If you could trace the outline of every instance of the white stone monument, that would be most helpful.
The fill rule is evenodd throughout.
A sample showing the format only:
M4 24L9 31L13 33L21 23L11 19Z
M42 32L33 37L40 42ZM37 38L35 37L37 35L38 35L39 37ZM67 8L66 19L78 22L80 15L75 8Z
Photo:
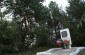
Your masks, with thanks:
M67 47L71 48L72 43L71 39L70 32L68 28L60 30L61 39L64 41L65 40L69 40L69 46Z

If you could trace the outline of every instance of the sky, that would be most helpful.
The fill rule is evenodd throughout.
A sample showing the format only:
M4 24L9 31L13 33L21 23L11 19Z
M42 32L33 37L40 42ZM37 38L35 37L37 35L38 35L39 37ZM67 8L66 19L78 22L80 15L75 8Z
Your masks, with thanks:
M69 5L67 4L69 4L67 0L45 0L45 2L43 4L47 6L48 6L49 2L51 1L55 1L58 5L59 7L63 6L62 7L65 12L65 7Z

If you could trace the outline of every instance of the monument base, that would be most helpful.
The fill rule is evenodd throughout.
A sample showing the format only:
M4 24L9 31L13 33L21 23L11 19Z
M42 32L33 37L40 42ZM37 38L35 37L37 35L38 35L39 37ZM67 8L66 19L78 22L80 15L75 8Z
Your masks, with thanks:
M79 53L80 51L81 50L85 48L85 47L72 47L71 49L67 49L57 48L53 48L43 52L39 52L35 55L75 55ZM75 50L76 50L76 51L75 52Z

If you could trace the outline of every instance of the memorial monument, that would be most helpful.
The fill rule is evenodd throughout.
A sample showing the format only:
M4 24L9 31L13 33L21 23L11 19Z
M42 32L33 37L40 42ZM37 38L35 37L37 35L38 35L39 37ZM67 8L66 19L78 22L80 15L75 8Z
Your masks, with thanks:
M71 48L72 43L71 39L70 32L68 28L60 30L60 34L61 38L63 41L63 47L66 48Z

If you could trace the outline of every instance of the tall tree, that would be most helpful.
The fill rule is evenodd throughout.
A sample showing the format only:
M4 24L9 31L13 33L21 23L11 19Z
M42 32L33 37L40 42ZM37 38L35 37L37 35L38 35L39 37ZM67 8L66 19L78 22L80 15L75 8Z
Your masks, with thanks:
M60 21L60 17L61 19L60 15L61 17L60 10L57 3L52 1L51 1L49 5L49 9L50 11L49 10L48 21L48 26L51 28L49 30L53 32L55 32L55 37L56 35L57 30L58 32L57 28L60 27L58 25Z
M77 29L77 25L79 24L81 20L83 15L84 15L85 11L85 1L83 0L68 0L69 4L68 8L67 6L67 11L70 22L69 23L71 31L72 36L73 44L78 45L79 42L82 46L84 43L80 43L84 41L81 40L83 40L85 35L82 33L84 33L84 29L83 28L79 29ZM76 41L75 39L76 37ZM83 24L83 26L84 26L84 25ZM74 36L75 36L75 37L74 38ZM80 40L81 41L79 41L79 40Z
M36 0L38 1L34 0L5 0L4 3L9 11L10 12L11 12L16 20L17 22L18 20L18 26L19 24L21 31L20 29L21 33L21 39L20 39L22 43L22 48L26 47L25 46L25 39L27 35L29 36L32 31L30 30L32 30L34 26L33 27L34 24L32 18L33 16L37 22L38 21L39 21L41 16L42 4L43 0ZM23 27L24 27L24 28L23 29Z

